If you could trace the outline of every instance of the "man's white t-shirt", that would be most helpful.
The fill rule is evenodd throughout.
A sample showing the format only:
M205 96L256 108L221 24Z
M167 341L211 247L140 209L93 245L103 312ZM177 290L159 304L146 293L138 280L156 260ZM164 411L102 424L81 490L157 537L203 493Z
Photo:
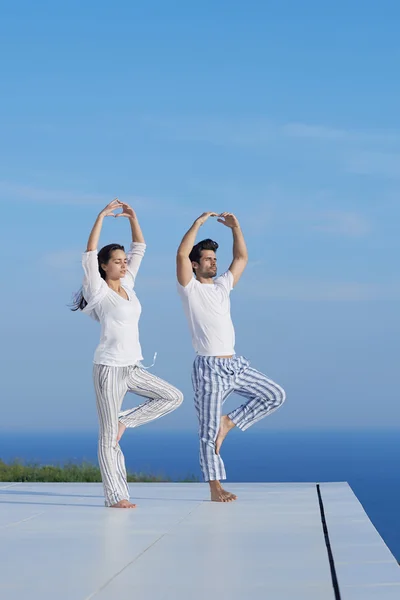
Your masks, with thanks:
M233 288L233 273L229 270L215 279L212 284L202 284L194 278L184 287L178 283L178 290L182 300L185 313L189 324L193 346L197 354L205 356L226 356L235 354L234 348L235 344L235 334L230 312L230 293Z

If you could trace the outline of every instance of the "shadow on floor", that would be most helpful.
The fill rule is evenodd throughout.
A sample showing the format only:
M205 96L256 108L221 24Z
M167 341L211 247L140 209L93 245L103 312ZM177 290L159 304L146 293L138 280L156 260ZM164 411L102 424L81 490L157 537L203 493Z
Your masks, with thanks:
M73 494L64 494L52 492L44 492L15 490L15 488L3 489L0 488L0 496L35 496L56 497L87 498L97 498L102 499L103 495ZM165 502L205 502L209 500L205 498L175 498L145 497L132 494L133 501L140 500L151 500ZM80 506L77 504L65 504L65 506ZM6 501L0 500L0 503L11 503L11 501ZM28 502L27 504L32 504Z
M105 508L105 505L91 504L84 504L76 503L72 504L62 503L30 502L26 502L15 500L0 500L0 504L15 505L23 505L27 506L36 505L44 507L45 506L49 507L52 506L74 507L82 507L99 509L100 508Z
M32 491L26 491L18 490L18 488L11 487L7 489L0 489L0 495L16 495L20 496L21 495L37 496L60 497L67 497L90 498L101 498L104 496L100 495L78 494L64 494L52 492L40 491L42 492Z

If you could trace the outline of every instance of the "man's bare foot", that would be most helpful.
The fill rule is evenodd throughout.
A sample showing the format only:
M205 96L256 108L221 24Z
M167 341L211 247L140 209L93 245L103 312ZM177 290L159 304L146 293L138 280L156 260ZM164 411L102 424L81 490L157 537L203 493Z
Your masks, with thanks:
M136 505L129 502L128 500L124 499L115 504L110 507L113 508L136 508Z
M211 501L218 502L231 502L237 499L236 495L227 491L223 489L219 481L211 481L209 482L211 494Z
M124 434L126 427L122 422L119 422L118 424L118 428L117 441L116 439L117 443L118 443L122 437L123 433Z
M222 415L221 419L219 431L216 439L215 446L215 454L219 454L220 449L223 442L226 436L231 429L235 427L235 425L231 419L226 415Z

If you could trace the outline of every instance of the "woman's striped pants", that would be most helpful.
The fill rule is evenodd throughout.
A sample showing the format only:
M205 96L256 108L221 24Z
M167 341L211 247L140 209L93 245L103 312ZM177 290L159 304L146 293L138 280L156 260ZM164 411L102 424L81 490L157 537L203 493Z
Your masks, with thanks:
M111 506L124 499L129 499L129 494L124 457L119 444L116 442L119 420L127 427L136 427L142 425L165 415L177 408L183 402L183 394L173 386L147 371L139 365L120 367L94 364L93 376L96 395L99 426L98 458L104 488L105 506ZM134 408L120 412L124 396L128 391L147 398L147 401Z
M237 427L243 431L280 407L284 401L286 396L284 390L277 384L258 371L250 367L249 361L242 356L234 356L230 358L221 358L198 355L194 361L192 373L192 380L195 396L195 405L199 422L200 454L200 464L205 481L219 480L226 479L225 467L221 456L215 453L215 443L219 429L223 403L231 393L235 393L248 399L248 401L227 415Z

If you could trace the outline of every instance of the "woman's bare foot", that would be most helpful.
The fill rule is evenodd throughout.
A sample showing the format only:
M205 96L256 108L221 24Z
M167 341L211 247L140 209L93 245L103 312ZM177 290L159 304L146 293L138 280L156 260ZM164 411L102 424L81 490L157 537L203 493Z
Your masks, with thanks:
M129 500L124 499L115 504L110 507L113 508L136 508L136 504L133 504L128 501Z
M117 443L119 443L120 439L121 439L123 434L124 434L126 427L121 421L120 423L119 421L118 426Z
M236 495L227 491L223 489L219 481L209 481L210 488L211 494L211 501L218 502L231 502L237 499Z
M220 449L223 442L226 436L231 429L235 427L235 425L231 419L226 415L222 415L221 419L219 431L216 439L215 446L215 454L219 454Z

